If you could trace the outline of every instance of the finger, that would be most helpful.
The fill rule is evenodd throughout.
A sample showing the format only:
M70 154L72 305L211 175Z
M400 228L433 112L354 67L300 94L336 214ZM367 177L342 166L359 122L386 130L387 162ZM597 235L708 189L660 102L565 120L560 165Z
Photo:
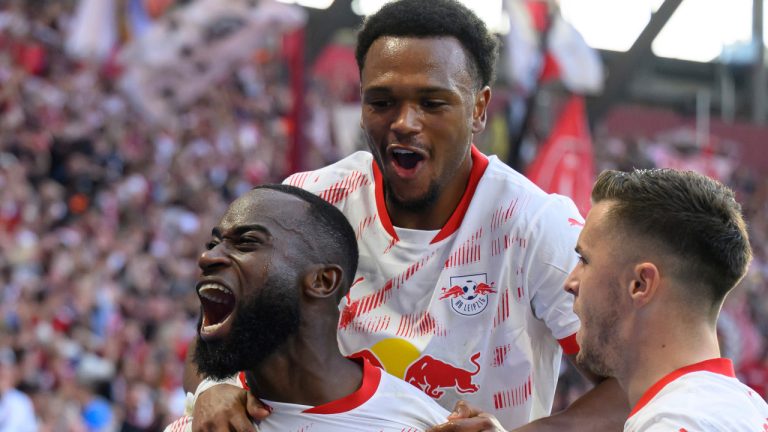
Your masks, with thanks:
M475 417L481 414L483 412L463 400L459 400L455 405L453 412L448 416L449 420L455 419L470 418Z
M261 402L258 398L254 396L248 391L247 402L247 410L249 415L253 420L260 421L265 419L271 412L269 408Z
M244 415L230 418L229 432L256 432L256 428L253 423L250 419Z
M503 429L499 429L490 418L482 416L477 417L453 420L443 424L434 427L428 430L428 432L503 432Z

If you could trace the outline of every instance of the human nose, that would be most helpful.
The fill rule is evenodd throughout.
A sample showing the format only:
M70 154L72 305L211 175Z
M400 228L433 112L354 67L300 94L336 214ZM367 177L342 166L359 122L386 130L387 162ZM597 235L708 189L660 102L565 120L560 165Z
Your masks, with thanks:
M565 282L564 287L565 291L575 296L578 296L579 288L579 284L578 280L575 275L575 269L568 276Z
M414 106L406 103L400 109L395 120L392 124L391 128L396 134L405 135L416 133L421 130L421 112L420 108Z
M209 272L219 267L223 267L229 265L229 259L222 251L223 246L219 244L202 252L198 260L198 267L205 273Z

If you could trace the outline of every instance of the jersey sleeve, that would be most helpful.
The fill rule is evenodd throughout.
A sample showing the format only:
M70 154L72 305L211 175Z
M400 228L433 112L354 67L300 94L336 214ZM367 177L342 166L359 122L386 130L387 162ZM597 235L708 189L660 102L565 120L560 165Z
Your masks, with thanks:
M527 263L527 286L534 315L543 321L568 355L579 351L574 336L580 325L579 321L573 310L573 296L564 290L565 280L577 262L577 256L574 250L584 220L570 199L557 195L550 195L548 204L543 206L536 218L530 236L532 250Z
M735 430L725 425L716 425L711 423L705 419L692 417L683 413L669 412L659 412L652 416L648 416L644 417L644 421L637 421L630 425L629 421L625 427L625 431L630 432L665 432L669 431L678 432L694 432L699 431L726 432Z

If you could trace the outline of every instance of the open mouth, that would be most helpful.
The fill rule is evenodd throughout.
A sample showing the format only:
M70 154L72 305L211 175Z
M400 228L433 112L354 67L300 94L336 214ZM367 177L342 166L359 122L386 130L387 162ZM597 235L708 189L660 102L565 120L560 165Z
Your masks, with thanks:
M202 322L200 330L201 336L214 336L228 324L235 309L235 297L231 290L217 283L206 283L198 288L198 294L202 308Z
M404 149L399 148L392 151L392 157L394 161L398 166L407 170L415 169L419 162L424 161L424 156L418 153Z

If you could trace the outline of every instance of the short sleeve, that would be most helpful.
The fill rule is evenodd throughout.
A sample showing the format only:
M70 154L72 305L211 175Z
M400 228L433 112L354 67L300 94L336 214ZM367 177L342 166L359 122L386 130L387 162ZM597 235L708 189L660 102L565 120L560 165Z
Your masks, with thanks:
M584 221L571 199L557 195L549 195L547 204L543 206L534 219L530 235L532 249L525 266L528 272L526 280L532 308L535 316L543 321L567 352L571 354L578 351L574 335L580 326L579 321L573 311L573 296L565 291L564 286L566 278L577 262L577 256L574 250Z

